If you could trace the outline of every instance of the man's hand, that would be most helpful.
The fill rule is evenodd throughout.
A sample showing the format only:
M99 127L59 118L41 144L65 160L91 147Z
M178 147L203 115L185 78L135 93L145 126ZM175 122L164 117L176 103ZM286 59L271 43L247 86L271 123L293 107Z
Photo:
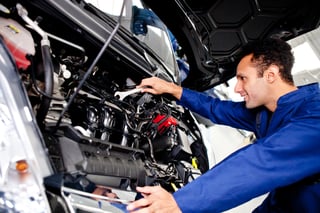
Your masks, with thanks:
M168 82L162 79L155 77L149 77L151 78L146 78L142 80L140 85L137 86L137 88L142 88L142 92L146 92L157 95L165 93L170 94L176 98L176 99L180 100L182 93L182 87L171 82Z
M142 193L142 194L144 198L142 198L129 204L126 209L131 212L140 213L181 213L181 210L179 208L172 195L161 187L159 186L148 186L144 187L137 187L137 191Z

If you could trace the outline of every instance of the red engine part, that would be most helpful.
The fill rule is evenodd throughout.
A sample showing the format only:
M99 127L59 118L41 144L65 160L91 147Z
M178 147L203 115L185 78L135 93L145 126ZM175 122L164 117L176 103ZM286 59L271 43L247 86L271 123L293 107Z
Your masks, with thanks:
M34 42L30 32L28 31L22 26L17 22L11 19L8 19L0 17L0 33L13 56L16 62L17 67L20 69L27 69L30 64L30 62L26 57L27 54L34 55L35 51Z
M179 123L177 121L174 117L170 116L168 117L165 115L160 115L160 114L156 116L153 121L154 124L158 125L157 128L157 129L160 135L161 134L165 133L171 126L175 126Z

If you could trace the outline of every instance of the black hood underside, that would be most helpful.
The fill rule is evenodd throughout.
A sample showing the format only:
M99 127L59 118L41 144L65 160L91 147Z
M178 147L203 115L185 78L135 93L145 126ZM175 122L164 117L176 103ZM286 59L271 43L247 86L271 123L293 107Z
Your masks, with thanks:
M315 0L205 0L163 0L159 1L149 0L143 0L162 20L174 34L187 57L190 68L188 77L182 82L182 86L201 91L211 88L216 85L223 83L235 75L237 63L241 54L242 46L251 41L261 39L268 37L278 37L284 40L288 40L315 29L319 26L320 14ZM163 5L166 5L166 9L163 9Z

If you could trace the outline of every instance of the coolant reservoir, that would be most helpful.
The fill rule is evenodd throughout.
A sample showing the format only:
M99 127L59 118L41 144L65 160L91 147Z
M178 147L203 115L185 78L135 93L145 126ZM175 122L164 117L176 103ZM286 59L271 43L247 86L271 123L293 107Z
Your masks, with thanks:
M31 35L32 34L17 22L14 20L0 17L0 33L9 49L13 56L16 62L17 67L24 70L27 69L30 64L30 62L26 57L27 54L33 55L35 54L35 50L33 38Z

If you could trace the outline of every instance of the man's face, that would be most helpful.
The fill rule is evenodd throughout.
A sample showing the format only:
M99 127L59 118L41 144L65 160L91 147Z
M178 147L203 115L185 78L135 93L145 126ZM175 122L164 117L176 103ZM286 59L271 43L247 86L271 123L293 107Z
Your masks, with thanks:
M265 105L268 95L267 86L266 81L264 76L259 78L257 69L251 61L250 59L252 58L252 54L245 56L239 63L237 69L237 82L235 86L235 92L240 94L244 99L247 108L254 108L260 106Z

